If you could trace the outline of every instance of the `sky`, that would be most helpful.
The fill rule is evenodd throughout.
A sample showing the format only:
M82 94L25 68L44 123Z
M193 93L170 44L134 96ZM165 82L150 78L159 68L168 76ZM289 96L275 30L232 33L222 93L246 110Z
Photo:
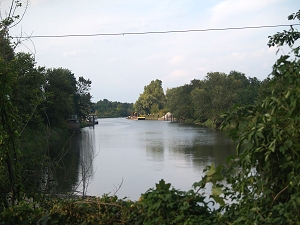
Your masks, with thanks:
M33 37L19 44L16 51L30 52L34 55L37 65L49 68L65 68L71 70L77 78L81 76L92 81L91 93L93 97L92 102L107 99L111 101L127 102L134 103L143 92L145 86L155 79L161 80L164 91L171 88L189 84L192 79L204 79L208 72L223 72L227 74L233 70L243 73L248 77L256 77L260 80L267 78L279 54L286 54L288 50L283 49L278 52L276 47L271 48L267 46L269 36L289 27L285 27L195 32L162 33L150 34L103 35L84 37L36 38L32 36L44 35L48 36L77 34L114 34L147 32L196 30L241 27L291 24L299 23L295 21L288 21L287 16L300 10L300 0L159 0L55 0L31 0L26 12L21 22L10 30L11 36ZM2 0L0 6L2 19L9 9L10 0ZM24 7L17 10L18 15L22 13ZM300 26L294 26L299 30Z

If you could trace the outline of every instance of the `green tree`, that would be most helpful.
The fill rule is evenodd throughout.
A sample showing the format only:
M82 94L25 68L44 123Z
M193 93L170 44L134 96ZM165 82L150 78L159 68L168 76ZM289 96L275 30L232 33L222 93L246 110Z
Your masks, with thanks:
M0 199L3 205L0 206L0 207L7 206L9 201L6 197L8 193L11 193L11 201L13 205L19 197L17 188L20 183L20 180L18 176L19 169L18 160L19 153L18 148L19 143L20 123L17 122L21 119L20 118L17 113L17 108L12 104L11 99L12 94L13 96L13 91L12 87L15 82L16 72L10 66L10 62L5 61L1 56L0 61L0 118L0 172L0 187L1 193Z
M246 78L245 74L235 71L230 71L230 72L227 77L231 77L238 81L240 81L241 84L237 90L236 89L237 96L234 103L238 104L243 105L253 104L256 100L258 97L258 93L261 86L261 81L259 80L255 77L251 78Z
M229 125L231 137L238 142L236 159L232 160L227 175L227 187L223 189L226 198L231 200L232 203L224 206L225 212L222 217L222 221L227 224L299 224L300 218L299 203L300 205L300 160L299 156L300 146L300 132L299 128L300 120L299 114L300 108L300 62L298 53L299 46L294 47L293 45L300 36L299 32L292 28L288 31L282 32L270 37L269 46L281 45L288 44L292 49L293 57L290 55L284 55L279 58L274 65L270 82L273 89L272 94L256 104L235 108L224 116L225 120L224 126ZM212 181L211 174L217 174L222 175L221 170L215 170L206 176L206 181ZM300 20L300 11L288 17L290 19L296 19ZM219 194L223 193L219 188ZM217 182L214 185L216 189Z
M54 166L50 161L49 157L50 153L50 143L48 129L44 129L42 117L53 125L62 126L64 119L74 112L74 96L77 90L75 77L69 70L63 69L54 69L46 71L44 68L36 67L36 63L34 59L30 54L20 53L15 54L14 49L17 43L12 43L8 30L18 22L18 16L14 16L16 8L22 6L21 1L17 0L12 0L10 10L5 19L0 22L0 212L2 213L4 208L18 204L25 199L31 199L35 201L37 196L42 198L39 202L40 207L44 202L45 195L43 195L49 186L50 179L53 174L49 165ZM86 88L82 86L81 90L86 91ZM88 83L88 81L81 79L82 82ZM45 176L46 167L48 172ZM45 136L41 135L45 132Z
M2 23L0 21L0 53L2 60L7 61L11 61L13 59L14 55L14 50L10 42L10 40L8 36L8 32Z
M211 72L202 80L192 80L190 84L166 90L166 101L167 99L166 108L173 113L174 117L189 121L204 122L208 119L217 120L223 112L230 109L233 105L237 104L241 105L252 104L256 101L261 84L261 83L256 77L252 78L248 78L242 73L236 71L232 71L228 74L217 72Z
M168 110L169 111L173 113L174 117L182 121L191 120L193 117L194 111L194 107L192 103L192 98L191 100L190 94L192 90L192 85L186 84L186 85L166 90L166 96L167 102L166 106Z
M135 103L134 107L137 112L144 114L157 113L157 112L165 107L165 103L166 99L162 86L162 81L157 79L152 81L151 80L150 84L144 87L144 92L140 95L138 99Z
M90 114L91 113L92 101L91 103L92 95L91 97L89 90L90 92L92 82L88 79L83 78L82 76L78 78L77 85L77 91L75 95L74 94L75 107L75 111L78 116L82 118L84 118Z
M242 83L241 81L234 78L234 76L229 76L225 73L213 72L209 72L203 81L202 85L194 88L191 94L192 101L195 108L195 115L198 119L202 120L205 118L213 119L217 119L223 111L225 111L229 109L233 106L236 101L238 95L238 91L240 90Z
M28 125L24 127L37 129L43 122L42 119L42 105L45 96L43 90L45 82L44 68L34 66L36 63L33 57L29 54L21 53L17 53L15 58L12 62L12 66L17 72L15 79L15 82L12 88L14 90L11 97L12 104L15 105L18 111L17 113L22 115L20 123Z
M20 190L21 180L19 176L20 168L18 159L20 155L20 152L17 146L20 144L19 137L21 129L21 124L17 122L21 119L17 113L17 108L12 104L11 98L14 92L13 87L16 83L17 72L13 65L14 55L15 57L13 46L9 37L8 28L14 21L12 13L8 17L0 22L0 193L1 191L0 200L0 209L9 206L9 202L13 204L20 199Z
M126 117L130 115L133 111L133 103L126 103L116 102L112 102L106 99L104 99L99 101L93 105L93 110L97 115L99 118L102 117Z
M47 104L46 107L47 118L51 126L65 127L65 120L69 118L70 116L75 114L75 110L74 97L77 91L76 83L77 85L76 79L74 75L70 70L61 68L55 68L53 69L48 69L46 72L46 81L45 88Z
M191 98L193 103L194 111L194 117L196 121L204 121L208 119L210 115L209 114L209 110L211 106L211 103L209 99L207 91L203 88L197 87L191 91Z

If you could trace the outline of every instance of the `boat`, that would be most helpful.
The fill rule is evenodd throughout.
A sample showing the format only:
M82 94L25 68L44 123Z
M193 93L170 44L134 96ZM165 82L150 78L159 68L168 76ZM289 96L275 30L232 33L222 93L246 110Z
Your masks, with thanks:
M145 117L144 116L140 116L136 118L139 120L145 120Z

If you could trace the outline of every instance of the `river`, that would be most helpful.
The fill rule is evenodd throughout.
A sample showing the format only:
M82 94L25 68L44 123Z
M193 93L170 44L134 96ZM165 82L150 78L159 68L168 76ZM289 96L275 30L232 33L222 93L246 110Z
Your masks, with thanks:
M142 121L128 120L124 118L111 118L109 119L98 119L99 123L93 127L87 127L82 129L80 134L75 137L75 145L80 156L77 162L77 172L78 176L76 180L79 192L85 190L87 195L100 196L104 194L116 194L120 198L127 197L132 200L136 200L150 188L154 188L156 183L163 179L177 189L184 191L190 190L193 183L199 181L203 175L203 169L208 165L214 164L216 165L225 163L228 156L235 153L235 145L223 132L196 125L191 125L162 121L154 121L146 120ZM85 187L81 184L84 179Z

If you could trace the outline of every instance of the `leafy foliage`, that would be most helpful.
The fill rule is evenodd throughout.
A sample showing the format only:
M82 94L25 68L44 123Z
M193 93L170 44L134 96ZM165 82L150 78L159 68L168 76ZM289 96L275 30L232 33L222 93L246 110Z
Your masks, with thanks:
M45 92L48 93L47 98L47 107L46 105L47 116L51 125L54 126L62 127L64 123L65 119L69 118L70 115L74 114L75 105L73 100L76 92L77 91L76 86L76 79L73 73L67 69L60 68L56 69L48 69L46 73L46 79Z
M55 165L50 158L51 154L51 140L53 140L53 132L48 129L49 125L61 126L61 128L66 130L65 121L71 114L75 114L75 110L77 103L74 98L80 88L81 91L77 100L81 100L82 95L89 95L87 87L91 82L82 78L77 82L73 74L68 70L60 68L47 70L42 67L36 67L36 63L34 59L30 54L20 53L15 54L14 49L16 43L12 43L9 34L9 28L15 24L19 16L13 15L18 7L22 6L21 1L13 0L11 3L11 9L7 17L0 22L0 212L4 209L17 204L28 198L32 198L35 202L39 197L40 205L45 197L44 193L52 191L49 184L51 175L48 174ZM90 101L90 97L84 101L86 102ZM41 134L45 136L41 139Z
M92 101L91 103L92 95L91 97L89 90L90 92L92 82L88 79L84 79L86 78L82 77L83 76L79 77L76 86L77 86L77 90L74 96L75 107L75 111L78 116L82 118L84 118L90 114L92 110Z
M95 113L99 118L108 117L126 117L131 114L131 113L133 110L133 103L126 103L116 102L112 102L106 99L104 99L99 101L93 105L93 110Z
M248 78L242 73L236 71L232 71L228 74L217 72L212 72L208 73L204 80L192 80L190 84L167 90L166 94L167 102L166 106L168 110L173 113L175 117L185 121L189 121L204 122L208 119L215 121L219 118L222 113L230 109L233 105L238 104L242 105L253 104L258 97L258 93L260 89L261 83L257 78Z
M233 224L273 224L277 223L282 224L299 224L300 218L299 206L300 202L300 195L299 191L300 179L300 163L299 159L300 139L299 125L300 121L299 113L300 107L300 62L297 55L293 58L285 54L279 58L273 67L272 77L270 82L273 86L272 95L252 106L237 107L224 116L226 122L222 125L234 125L234 128L230 131L233 138L238 141L237 158L231 162L231 166L227 169L227 182L231 188L224 188L225 197L229 198L232 202L232 204L225 206L224 222L227 221ZM291 44L298 38L299 33L292 28L287 32L279 33L271 38L269 44Z
M22 115L19 121L22 124L26 125L27 128L33 129L40 125L43 121L42 114L43 116L43 109L42 105L45 96L42 88L45 83L45 72L44 68L35 66L36 62L35 62L33 57L29 54L21 53L17 53L12 63L12 68L16 71L15 82L12 87L13 91L11 98L12 103L17 109L16 113Z
M165 95L162 86L162 81L157 79L155 80L150 82L150 84L144 87L144 91L139 97L137 101L135 102L134 107L137 113L141 113L142 114L147 115L151 113L157 113L157 112L165 107Z
M174 117L179 119L181 121L185 121L186 119L193 118L194 109L193 105L192 100L190 97L190 92L191 94L192 89L191 85L185 85L176 88L168 89L166 92L166 97L167 101L166 106L168 110L169 111L173 113Z
M211 224L216 216L210 211L206 202L204 201L205 197L192 190L185 192L170 188L171 184L166 183L162 180L156 184L156 189L150 189L141 196L140 200L135 202L124 199L120 199L116 196L103 195L101 198L97 197L92 197L73 199L65 199L48 201L41 207L36 207L33 203L21 202L16 205L6 209L0 214L0 224L122 224L126 225L141 224Z
M212 220L209 209L208 204L204 201L205 197L191 190L187 192L181 191L171 188L171 184L167 182L166 184L164 180L160 180L156 185L156 189L149 189L146 193L141 195L140 203L142 207L141 211L141 215L143 219L139 224L205 224L211 224Z
M18 159L20 155L20 151L18 147L20 143L19 136L20 138L21 129L20 124L15 122L21 120L21 117L18 113L17 107L13 104L12 99L14 92L13 88L17 82L17 72L14 67L13 58L14 54L12 54L13 50L11 46L5 30L1 30L0 34L4 35L1 37L0 70L0 138L0 189L1 193L0 198L0 209L8 206L8 200L6 196L9 192L10 194L9 198L13 203L20 198L18 185L21 181L19 174L21 168L18 163Z

